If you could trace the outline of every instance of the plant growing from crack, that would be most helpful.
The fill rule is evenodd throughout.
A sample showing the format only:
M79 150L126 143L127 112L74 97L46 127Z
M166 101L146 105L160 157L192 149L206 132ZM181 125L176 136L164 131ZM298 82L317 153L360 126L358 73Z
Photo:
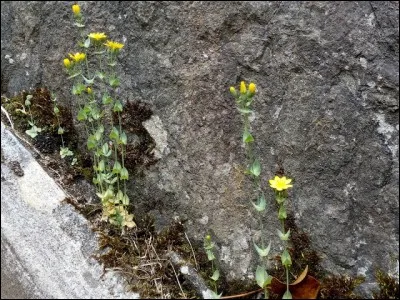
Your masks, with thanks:
M33 95L27 95L24 104L26 105L21 104L22 108L23 109L16 109L16 111L18 111L30 117L30 120L28 120L28 124L32 127L24 132L30 136L30 137L34 139L42 130L42 128L36 126L34 121L32 113L30 108L32 104L31 101L33 97Z
M55 116L56 116L58 128L57 133L60 135L62 144L60 147L60 154L61 158L65 158L69 156L74 156L74 153L69 148L65 146L65 143L63 138L64 130L61 126L60 117L60 111L57 105L57 98L52 93L51 98L51 99L53 103L53 111ZM77 158L73 157L71 164L71 165L75 165L76 161L77 163Z
M84 29L84 19L79 5L75 4L72 8L75 20L74 26L78 26L81 40L77 44L82 48L81 52L72 53L62 61L69 79L73 80L72 93L76 97L79 108L77 119L82 123L87 136L87 148L92 154L94 174L93 182L96 186L97 194L101 201L103 208L103 215L102 219L120 227L124 230L124 227L134 227L133 215L128 213L127 208L129 200L126 190L126 182L130 177L124 161L125 157L125 147L127 143L127 134L122 130L121 119L121 114L123 110L123 106L118 96L118 89L120 82L115 67L117 63L117 56L124 45L107 39L107 34L100 32L85 34ZM117 115L118 123L114 125L113 116Z
M261 171L260 160L254 157L253 148L252 146L255 140L251 133L250 122L250 116L253 112L252 106L256 92L256 85L253 83L249 83L248 88L243 80L240 84L239 93L234 87L230 87L231 94L235 97L237 108L241 115L243 126L243 132L242 139L245 146L247 163L248 165L245 173L249 175L253 181L254 189L256 193L256 203L252 202L253 206L257 212L261 234L261 245L259 246L254 241L254 247L259 256L259 264L257 267L255 277L258 285L264 289L264 294L265 298L269 298L268 286L271 284L272 278L267 272L266 263L266 259L269 253L271 246L271 242L267 247L264 238L264 227L262 219L265 214L266 208L266 202L264 193L261 187L260 177Z
M207 258L211 263L211 267L213 275L209 278L212 280L213 284L213 288L212 295L211 295L213 299L220 299L222 294L218 294L217 287L217 282L220 278L220 274L219 270L214 262L216 258L213 251L215 245L214 244L211 239L211 235L206 235L204 239L204 248L206 252Z
M290 229L285 233L285 221L287 217L286 205L286 201L288 197L287 189L292 187L292 179L288 178L285 176L275 176L274 179L269 180L270 187L274 189L275 193L275 198L277 203L279 207L278 212L278 218L281 223L282 227L282 232L278 229L277 231L280 238L284 243L284 249L281 255L281 260L282 264L285 268L286 274L286 291L283 296L283 299L292 299L291 293L289 289L289 271L292 264L291 258L290 254L288 250L288 242L290 234Z

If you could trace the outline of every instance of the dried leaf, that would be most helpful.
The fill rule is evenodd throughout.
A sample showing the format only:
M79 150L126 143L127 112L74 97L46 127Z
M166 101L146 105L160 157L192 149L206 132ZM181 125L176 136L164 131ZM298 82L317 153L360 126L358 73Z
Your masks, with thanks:
M289 289L293 299L316 299L320 288L320 284L318 280L311 276L307 275L308 271L308 265L302 273L294 282L289 285ZM271 291L276 294L282 297L286 291L286 284L273 277L271 284Z

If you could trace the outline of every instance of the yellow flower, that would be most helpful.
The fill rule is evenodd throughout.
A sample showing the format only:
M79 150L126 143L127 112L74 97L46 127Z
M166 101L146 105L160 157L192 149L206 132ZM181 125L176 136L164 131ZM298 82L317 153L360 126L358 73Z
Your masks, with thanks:
M232 86L231 85L230 90L231 94L234 96L238 95L237 94L236 89Z
M72 10L75 15L78 15L80 12L80 6L77 4L75 4L72 6Z
M87 87L87 92L88 94L92 94L92 89L89 87Z
M68 68L71 66L71 61L67 58L66 57L63 61L65 67Z
M108 37L104 34L106 33L95 32L97 33L90 33L88 36L92 39L96 41L100 41L105 39Z
M256 85L254 83L250 83L249 86L249 90L251 94L255 94L256 89Z
M241 81L240 88L240 93L242 94L246 94L246 85L244 81Z
M78 62L82 61L86 58L86 54L84 53L80 53L78 52L74 54L69 54L70 57L73 61Z
M105 46L112 50L113 51L117 51L121 49L122 47L123 49L124 44L116 42L115 42L108 40L105 44Z
M292 184L290 184L292 180L293 179L286 178L284 175L283 177L275 176L275 178L270 180L269 181L271 188L275 189L278 191L282 191L291 187L292 187Z

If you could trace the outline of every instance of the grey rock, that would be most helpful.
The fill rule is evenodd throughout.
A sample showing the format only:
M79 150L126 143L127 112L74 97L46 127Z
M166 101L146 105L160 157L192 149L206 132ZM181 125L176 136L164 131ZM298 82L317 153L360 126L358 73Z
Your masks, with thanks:
M131 183L130 192L140 213L152 211L162 224L176 216L187 217L189 236L200 241L208 230L212 230L224 258L222 265L230 278L252 278L257 258L251 249L252 238L260 234L250 201L252 197L251 184L240 171L245 155L241 140L241 120L227 88L243 80L256 82L258 90L252 127L256 143L256 154L260 157L263 170L261 178L271 204L265 220L266 238L273 240L272 252L277 253L280 247L274 231L278 226L272 192L267 185L280 160L289 177L296 179L291 193L289 210L295 214L298 226L309 234L313 244L323 257L323 265L332 273L365 274L367 278L365 292L374 280L373 275L376 266L386 270L391 266L393 257L398 260L399 232L399 165L398 161L399 53L398 3L392 1L370 2L274 2L270 1L164 2L81 2L90 31L104 31L115 40L127 40L120 56L122 78L121 97L126 100L139 100L151 105L156 122L147 127L154 140L163 143L157 146L159 161ZM62 73L61 62L66 53L73 51L76 33L72 27L71 3L62 2L12 2L2 2L1 57L2 91L10 95L33 86L47 86L66 103L71 103L70 87Z
M129 293L124 290L124 280L117 274L113 272L108 272L103 276L103 268L92 256L96 254L97 246L97 237L90 228L88 222L70 205L61 202L67 196L10 131L1 122L1 143L4 160L1 164L2 187L1 200L1 267L2 281L1 292L2 298L15 299L24 298L43 299L79 299L83 298L98 299L136 299L140 296L135 293ZM17 163L24 172L24 176L17 175L11 168Z

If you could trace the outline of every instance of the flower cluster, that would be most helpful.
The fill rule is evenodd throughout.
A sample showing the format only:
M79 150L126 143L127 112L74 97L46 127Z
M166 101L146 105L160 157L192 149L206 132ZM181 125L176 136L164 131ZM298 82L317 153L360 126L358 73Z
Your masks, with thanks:
M120 227L134 227L133 215L128 213L129 199L127 193L126 182L129 178L129 174L125 164L126 148L128 138L121 125L121 114L123 106L116 90L120 82L115 69L116 63L116 57L119 51L124 45L118 42L108 41L106 33L102 32L95 32L84 34L84 19L78 4L73 4L72 9L76 25L79 29L80 35L84 40L79 42L79 46L83 48L83 52L70 53L68 57L63 59L63 63L69 76L68 79L73 79L72 94L76 96L79 109L77 119L82 122L88 135L86 145L92 156L94 176L93 181L96 187L96 194L100 198L103 208L103 219ZM118 117L117 125L107 117L113 115Z
M112 51L118 51L123 48L124 44L116 42L111 41L107 41L105 44L106 47Z

